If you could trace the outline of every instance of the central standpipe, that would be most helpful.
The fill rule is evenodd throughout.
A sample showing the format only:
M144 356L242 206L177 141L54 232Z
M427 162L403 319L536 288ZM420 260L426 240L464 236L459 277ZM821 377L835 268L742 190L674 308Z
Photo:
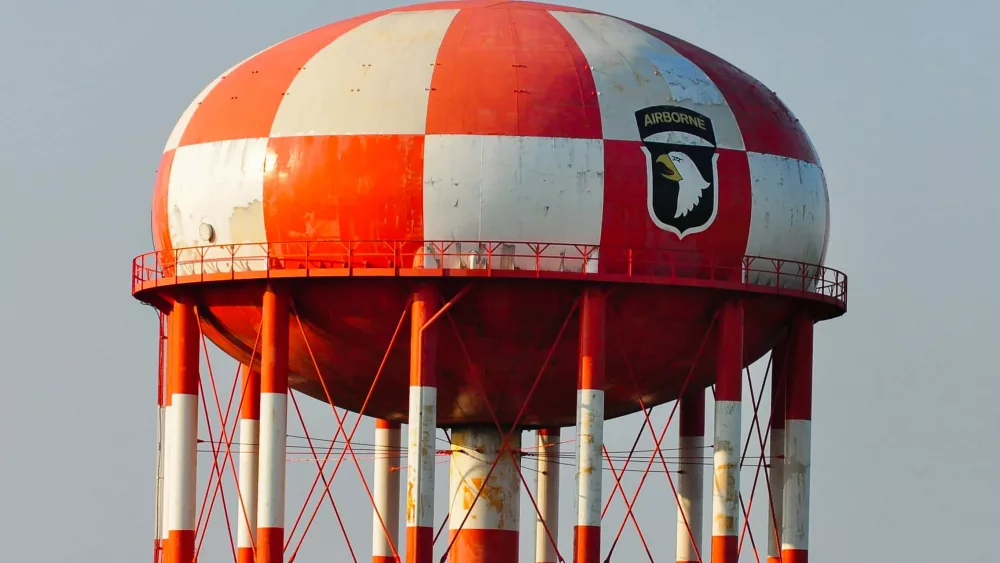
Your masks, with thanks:
M702 461L704 452L705 408L705 389L699 389L679 399L679 463L680 469L677 481L678 505L676 551L676 563L697 563L702 552L702 522L704 498L704 470Z
M434 325L423 328L439 308L432 287L424 285L417 290L413 298L411 318L410 383L408 434L406 521L407 528L406 547L406 563L433 563L434 513L434 485L437 396L435 369L436 329Z
M536 499L538 507L536 518L536 535L535 540L536 548L535 563L557 563L557 554L553 543L558 543L558 525L560 428L550 428L537 430L536 454L537 466L537 482Z
M452 429L449 501L450 505L449 520L450 538L453 542L449 557L450 563L517 563L519 546L520 481L519 477L521 434L518 430L507 438L506 448L500 433L496 428L482 427L467 427Z
M718 321L718 331L716 373L715 432L713 494L713 521L711 563L737 563L740 506L741 407L743 355L743 306L737 301L731 301L723 305Z
M285 476L288 388L289 332L289 309L286 295L269 285L264 294L262 310L260 424L258 508L257 529L257 563L279 563L283 562L285 501Z
M785 383L789 360L787 339L781 342L772 350L771 369L773 375L771 383L771 430L769 447L770 467L769 481L771 498L768 525L768 542L767 563L782 563L780 538L783 513L784 461L786 408L785 407Z
M604 411L606 296L598 288L590 288L584 291L581 315L578 383L576 485L576 522L574 542L574 563L599 563L602 502L602 459Z
M242 371L242 390L239 417L239 446L238 461L239 465L237 509L234 514L237 521L237 563L255 563L255 544L256 538L259 455L258 449L260 425L260 373L244 365Z

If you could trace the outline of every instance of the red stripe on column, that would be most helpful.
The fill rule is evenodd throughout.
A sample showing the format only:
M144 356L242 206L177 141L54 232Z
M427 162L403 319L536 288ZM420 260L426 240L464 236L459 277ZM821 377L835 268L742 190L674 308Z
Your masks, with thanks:
M400 429L401 426L400 423L386 420L382 419L376 419L376 429L384 429L391 430Z
M410 386L421 387L436 387L435 364L436 348L437 344L436 331L432 326L426 330L422 330L425 323L434 315L438 308L437 300L434 290L429 286L423 285L415 292L411 318L411 350L410 373Z
M454 563L511 563L518 561L519 537L519 532L515 530L475 529L464 529L449 532L449 539L454 541L449 556L449 562Z
M739 536L713 536L711 550L711 562L737 563L738 544Z
M650 168L640 142L606 140L604 144L605 162L605 182L601 240L601 245L611 248L652 249L678 251L692 263L713 260L733 267L733 276L738 277L740 258L745 252L749 234L752 202L749 164L744 151L718 150L718 212L713 224L704 232L687 235L682 239L658 227L650 216L647 205L647 178ZM603 272L624 272L627 263L620 255L601 256L600 266ZM635 258L637 267L651 263L656 257L639 253ZM698 252L709 250L713 253L699 258ZM734 258L719 262L719 256Z
M414 135L366 135L362 136L308 136L270 139L263 186L265 231L269 240L294 242L308 240L423 240L423 137ZM332 245L325 252L321 245L314 245L309 251L314 255L343 253L343 245ZM305 252L292 246L275 249L279 252Z
M406 532L406 563L430 563L433 559L433 540L434 530L430 527L407 527Z
M397 563L397 559L392 556L373 556L372 561L375 563Z
M289 86L295 77L315 54L345 33L381 14L376 12L318 28L278 44L243 63L226 75L201 103L181 137L180 146L233 139L268 137L279 106Z
M170 323L171 332L168 336L168 368L171 372L171 376L167 378L167 396L166 401L168 406L172 404L172 394L198 395L200 348L199 338L200 334L194 303L190 296L183 295L178 297L173 306Z
M255 563L254 551L253 548L237 548L237 563Z
M792 329L792 348L787 382L786 419L791 420L812 420L813 341L814 323L812 319L805 317L801 317L795 320Z
M280 563L283 561L284 539L284 528L273 528L263 527L257 529L257 563Z
M168 539L164 547L164 552L163 563L191 563L194 555L195 545L195 530L170 530Z
M244 365L241 370L242 374L242 385L240 409L240 418L246 420L260 420L260 403L261 381L260 373Z
M493 3L484 8L466 8L459 12L442 41L432 82L428 105L426 134L466 134L578 138L598 139L602 137L601 119L595 84L585 56L562 25L547 10L529 9L522 3Z
M574 563L600 563L600 535L601 529L597 526L574 526Z
M682 397L679 408L679 436L704 436L705 432L705 389L699 389Z
M606 347L605 343L606 323L606 295L597 289L586 289L581 310L580 341L580 355L578 385L578 390L598 390L603 391L605 380L605 365Z
M289 324L288 298L284 292L270 284L263 297L264 320L261 332L262 353L261 357L261 393L284 394L288 392Z
M790 550L782 550L782 563L808 563L808 550Z
M171 253L173 249L169 233L168 198L169 179L175 152L171 150L163 154L158 168L155 182L151 214L151 223L154 248L167 256L161 256L161 261L169 265L173 262ZM169 257L169 261L163 260Z
M742 304L736 301L730 301L723 305L718 320L718 348L716 368L716 401L741 401L742 397L743 343L743 325L744 317Z
M797 159L818 164L818 157L810 140L796 118L774 92L731 64L711 53L661 31L633 22L628 22L651 34L670 46L701 69L718 88L728 103L739 125L746 150Z

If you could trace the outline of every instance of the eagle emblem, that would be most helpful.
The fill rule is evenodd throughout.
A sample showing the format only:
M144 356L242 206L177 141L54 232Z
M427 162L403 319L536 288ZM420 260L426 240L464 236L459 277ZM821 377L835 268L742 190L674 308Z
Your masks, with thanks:
M687 235L705 231L716 218L718 201L716 140L711 120L702 114L682 107L663 105L644 108L635 113L643 151L647 160L647 204L650 217L658 227L682 238Z

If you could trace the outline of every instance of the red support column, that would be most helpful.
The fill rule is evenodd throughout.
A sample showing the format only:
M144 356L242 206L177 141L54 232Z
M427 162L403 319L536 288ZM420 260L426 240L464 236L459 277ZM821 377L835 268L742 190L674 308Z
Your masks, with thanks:
M433 563L434 509L434 487L436 419L437 409L436 394L436 329L434 325L422 328L440 307L431 286L422 286L415 293L412 307L411 326L410 386L408 432L407 487L406 512L407 535L406 542L406 563Z
M602 502L602 456L604 413L604 393L606 338L606 296L599 288L585 290L581 312L577 420L576 521L574 543L574 563L599 563Z
M165 479L168 536L163 559L165 563L189 563L194 559L197 494L197 443L199 392L200 333L193 299L185 294L178 297L170 314L171 333L169 337L166 420L168 445L166 449L168 456Z
M768 542L767 563L777 563L781 562L781 534L783 507L785 428L786 411L785 406L785 383L789 360L787 338L776 345L771 354L771 425L769 446L770 468L769 480L771 493L770 510L768 524Z
M256 534L259 457L260 405L261 381L260 373L247 366L242 367L242 387L240 407L239 436L239 492L235 514L237 522L237 563L254 563Z
M699 389L679 399L679 445L680 469L677 489L679 500L677 522L676 559L677 563L691 563L698 562L702 547L702 522L704 502L704 475L703 458L705 454L704 442L705 422L705 389Z
M399 550L398 534L400 485L398 469L400 464L401 429L399 423L376 418L375 441L375 451L373 495L375 502L373 513L373 563L395 563L396 559L393 554L393 549Z
M262 563L279 563L283 562L285 501L285 482L289 339L289 308L287 296L281 291L269 284L263 298L261 340L261 374L258 509L257 526L257 562Z
M716 374L715 429L713 497L713 524L711 558L712 563L737 563L740 505L739 493L740 485L742 373L743 365L743 308L740 302L732 301L723 305L718 322L718 332Z
M810 318L801 317L793 322L789 367L787 374L787 387L785 445L785 459L782 531L782 563L808 563L809 510L811 447L813 338L814 321Z

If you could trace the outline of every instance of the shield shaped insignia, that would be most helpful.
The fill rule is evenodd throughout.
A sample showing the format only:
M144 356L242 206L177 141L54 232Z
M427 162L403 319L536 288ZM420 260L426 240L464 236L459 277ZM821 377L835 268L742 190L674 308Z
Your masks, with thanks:
M687 235L704 231L709 228L715 219L718 205L716 140L711 120L702 114L682 107L664 105L639 109L635 115L647 162L647 206L651 218L657 226L682 238Z

